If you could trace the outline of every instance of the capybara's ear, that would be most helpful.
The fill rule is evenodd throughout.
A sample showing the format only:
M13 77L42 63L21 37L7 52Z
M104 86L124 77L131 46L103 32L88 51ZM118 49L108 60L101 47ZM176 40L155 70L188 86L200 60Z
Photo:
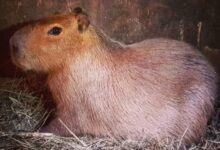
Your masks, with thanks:
M82 13L83 13L83 11L81 7L76 7L76 9L75 7L73 11L75 15Z
M78 25L78 29L80 32L84 32L88 27L90 23L89 18L88 20L88 15L84 12L83 12L82 8L78 7L76 7L73 12L77 20Z

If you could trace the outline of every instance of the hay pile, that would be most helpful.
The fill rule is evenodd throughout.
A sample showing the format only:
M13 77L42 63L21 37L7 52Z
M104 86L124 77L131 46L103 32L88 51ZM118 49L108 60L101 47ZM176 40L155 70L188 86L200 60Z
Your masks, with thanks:
M100 138L88 136L81 137L77 137L73 136L68 138L56 136L52 134L33 132L38 130L44 122L48 115L48 111L44 109L42 100L41 102L42 97L36 96L38 94L31 93L26 89L22 86L23 80L21 79L0 79L0 149L53 149L57 150L64 149L98 149L96 150L105 149L103 150L122 149L126 150L135 149L167 149L167 150L180 148L180 142L172 140L165 139L164 141L157 141L150 139L145 139L138 141L125 140L121 139L116 139L108 137ZM207 130L207 134L201 142L190 146L189 149L208 149L212 150L216 149L220 149L220 109L219 104L216 107L215 112L209 126Z

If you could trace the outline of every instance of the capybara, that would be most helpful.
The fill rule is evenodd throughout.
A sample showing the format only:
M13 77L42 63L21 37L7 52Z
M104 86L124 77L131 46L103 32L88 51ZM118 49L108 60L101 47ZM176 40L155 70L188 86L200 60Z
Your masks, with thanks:
M106 34L90 23L87 15L78 7L70 14L59 14L33 22L19 30L11 37L10 42L12 62L23 70L30 70L48 74L47 82L57 107L57 117L46 126L42 128L42 132L51 132L60 135L67 136L71 135L70 130L78 135L109 136L135 139L146 138L154 138L159 140L168 137L178 139L185 143L190 143L198 141L204 134L206 129L208 120L213 110L214 101L216 93L216 87L217 75L213 68L202 54L195 48L183 42L162 38L145 40L141 42L129 45L124 45L109 38ZM59 121L62 120L66 127Z

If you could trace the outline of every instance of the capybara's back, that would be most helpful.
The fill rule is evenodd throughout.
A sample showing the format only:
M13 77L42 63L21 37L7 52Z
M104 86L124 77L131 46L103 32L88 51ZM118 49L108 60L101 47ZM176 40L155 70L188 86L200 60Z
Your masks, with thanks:
M204 134L207 126L207 121L211 114L216 94L216 87L217 75L213 68L199 51L185 43L173 40L161 39L155 39L151 40L147 40L130 46L128 46L137 50L140 55L136 57L141 60L134 66L133 70L135 74L134 76L140 78L139 83L133 86L136 88L140 86L148 91L143 91L146 95L147 102L146 110L149 126L147 128L152 135L161 134L165 135L170 134L183 139L185 142L194 141ZM143 66L142 62L147 62L147 65ZM138 71L134 71L136 67Z
M179 139L184 143L191 143L197 141L200 137L204 135L209 117L212 111L216 92L216 74L213 68L199 51L185 43L174 40L162 39L153 39L130 45L125 46L110 39L92 25L90 25L86 15L82 13L81 9L77 8L74 14L64 15L58 15L38 21L16 32L10 42L12 50L12 59L15 64L24 70L34 70L38 72L43 72L48 74L48 84L57 105L57 115L59 116L41 130L62 135L70 135L69 131L61 124L58 118L64 122L69 129L77 134L90 134L98 136L112 135L110 136L138 139L146 137L160 139L171 137Z

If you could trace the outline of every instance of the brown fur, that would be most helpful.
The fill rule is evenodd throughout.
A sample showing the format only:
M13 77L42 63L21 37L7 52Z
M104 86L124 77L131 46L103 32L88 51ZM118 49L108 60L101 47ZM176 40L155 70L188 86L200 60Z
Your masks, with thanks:
M38 72L43 72L48 74L48 78L47 82L56 102L58 111L58 117L51 122L43 130L61 135L68 135L70 134L62 125L58 120L59 117L71 130L77 134L89 134L98 136L109 135L117 137L134 138L142 138L144 137L161 139L167 137L182 138L183 142L188 143L194 142L204 135L208 119L213 109L213 105L216 92L216 74L213 68L197 50L185 43L173 40L163 39L158 39L146 40L142 42L126 46L118 43L108 38L87 21L78 19L87 19L86 15L78 17L79 14L71 14L67 15L56 15L33 23L16 32L11 39L10 43L12 50L12 59L15 64L24 70L34 70ZM58 26L63 28L63 32L57 36L48 35L47 33L53 26ZM84 31L79 31L79 23L81 25L85 22L87 27L80 28Z

